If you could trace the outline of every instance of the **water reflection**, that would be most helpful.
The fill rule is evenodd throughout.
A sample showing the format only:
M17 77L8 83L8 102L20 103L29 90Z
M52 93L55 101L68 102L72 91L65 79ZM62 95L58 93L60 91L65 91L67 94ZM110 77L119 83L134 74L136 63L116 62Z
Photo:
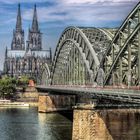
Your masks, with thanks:
M41 130L41 134L38 134L42 136L44 135L44 138L47 134L47 140L71 140L72 123L67 119L63 116L59 114L53 113L55 114L46 114L48 115L40 113L38 115L40 125L39 125Z
M140 110L138 109L116 109L112 110L105 110L100 111L98 115L102 120L105 125L106 126L110 136L111 136L113 140L139 140L140 138ZM104 137L107 135L105 134L106 135L101 135Z
M71 138L72 122L63 116L59 114L43 114L37 113L37 109L36 108L32 108L26 109L28 108L21 109L11 108L13 109L0 108L0 139L3 140L71 140Z

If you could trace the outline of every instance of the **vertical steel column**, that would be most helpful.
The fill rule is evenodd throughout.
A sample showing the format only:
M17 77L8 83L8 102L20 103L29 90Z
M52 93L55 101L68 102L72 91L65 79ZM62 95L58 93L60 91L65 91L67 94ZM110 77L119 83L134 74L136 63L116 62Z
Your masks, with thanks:
M82 68L83 80L83 84L84 86L86 82L85 81L85 76L86 78L85 71L84 63L82 61Z
M66 85L66 66L65 61L67 60L64 59L63 69L64 73L64 79L63 84Z
M73 76L73 85L75 85L75 46L76 45L72 44L73 56L73 74L72 72Z
M113 85L115 85L115 81L114 70L112 70L112 81ZM114 46L113 44L112 51L112 63L111 66L113 64L114 60Z
M65 56L64 62L64 69L63 67L64 71L64 85L66 85L66 81L67 69L66 60L67 62L67 57ZM67 47L66 46L64 53L64 56L66 53L67 51Z
M140 85L140 31L138 31L138 85ZM138 24L140 24L140 8L138 11Z
M67 85L69 85L69 67L70 63L69 59L69 55L68 53L68 57L67 61L68 59L67 64Z
M75 52L75 84L78 85L78 66L77 63L78 65L77 60L78 56L77 49L76 47Z
M85 84L84 83L83 81L84 81L83 68L82 60L80 60L81 66L81 74L80 72L81 80L81 85Z
M132 86L131 85L131 78L132 80L131 75L131 44L128 44L128 87ZM131 31L130 26L130 22L128 20L128 38L130 34L130 29Z
M68 67L69 63L68 58L67 56L67 60L66 69L66 85L68 85L68 73L69 75L68 71Z
M122 75L123 77L122 72L122 56L120 56L119 59L119 84L122 85ZM120 50L122 45L122 40L121 33L119 35L119 42Z
M122 85L122 57L120 57L119 60L119 84Z
M70 84L70 50L69 50L68 63L68 75L67 78L68 76L67 82L69 86Z
M80 74L81 73L80 66L80 52L78 50L78 57L77 55L78 59L78 85L81 85Z
M73 49L71 45L70 58L70 82L72 86L73 83L72 70L73 65L73 61L72 57L73 59L72 49Z
M108 63L107 56L105 56L105 60L104 65L105 63L104 67L105 73L105 78L108 74Z

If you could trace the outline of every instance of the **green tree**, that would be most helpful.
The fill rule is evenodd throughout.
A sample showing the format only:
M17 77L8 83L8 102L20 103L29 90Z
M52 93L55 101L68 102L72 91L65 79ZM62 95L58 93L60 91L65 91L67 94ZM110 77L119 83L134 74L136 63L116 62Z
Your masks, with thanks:
M2 77L4 78L0 79L0 97L3 98L9 99L13 97L16 92L16 86L17 82L15 78L7 77Z
M27 87L29 80L30 79L26 76L21 76L18 80L18 84L21 85L26 85Z
M17 86L23 88L23 92L25 89L28 85L29 81L29 77L27 76L23 76L19 77L19 79L17 81Z

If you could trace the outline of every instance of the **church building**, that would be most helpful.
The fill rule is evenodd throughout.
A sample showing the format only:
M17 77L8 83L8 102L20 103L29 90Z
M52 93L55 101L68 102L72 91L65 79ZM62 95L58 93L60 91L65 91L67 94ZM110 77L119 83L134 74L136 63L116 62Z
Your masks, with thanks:
M38 77L36 76L40 73L40 69L44 63L47 63L49 66L51 63L52 58L51 49L47 50L43 50L42 45L42 33L40 32L37 15L37 9L35 4L34 9L32 24L31 28L29 28L28 33L28 38L25 45L24 31L22 27L22 19L21 15L20 4L18 6L18 12L17 16L16 27L14 31L13 29L13 37L10 50L6 48L5 54L4 71L5 74L10 76L17 77L22 75L26 75L30 77Z

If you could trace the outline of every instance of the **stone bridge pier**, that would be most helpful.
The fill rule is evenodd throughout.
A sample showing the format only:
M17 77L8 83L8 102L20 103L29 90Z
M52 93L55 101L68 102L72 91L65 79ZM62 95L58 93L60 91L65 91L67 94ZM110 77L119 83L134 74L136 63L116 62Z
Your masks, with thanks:
M47 112L64 111L73 110L73 107L77 104L92 104L93 100L89 95L79 95L65 94L55 93L55 94L50 92L46 93L40 92L39 94L39 98L38 105L39 103L38 110L40 112Z
M55 94L46 93L44 96L44 94L40 94L39 97L39 102L38 111L41 112L45 112L43 113L48 112L63 111L65 111L72 110L72 106L74 106L76 101L74 100L76 100L75 95L71 95Z
M105 124L101 117L99 117L99 116L95 109L93 104L79 104L79 105L74 107L73 116L73 127L72 140L112 140L112 138L110 134L107 129Z
M140 109L131 108L131 109L126 108L114 109L98 109L94 108L94 105L88 104L82 104L74 107L73 116L73 127L72 140L125 140L140 139L139 123L140 117Z

